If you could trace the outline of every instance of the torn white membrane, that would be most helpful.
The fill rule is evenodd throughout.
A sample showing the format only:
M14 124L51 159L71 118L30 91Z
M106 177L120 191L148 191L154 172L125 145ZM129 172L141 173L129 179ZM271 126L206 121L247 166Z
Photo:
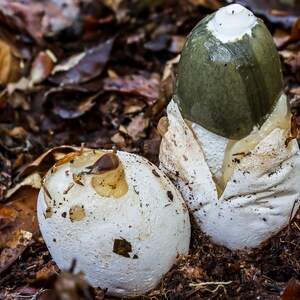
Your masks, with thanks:
M225 246L232 250L256 247L285 227L298 210L300 194L300 161L298 144L296 140L292 140L286 148L285 142L290 133L288 128L276 127L262 136L260 141L245 155L231 157L236 163L231 175L219 196L214 178L201 147L201 142L183 119L175 102L171 101L167 109L169 123L168 130L163 137L160 152L161 167L174 181L177 185L201 229L210 236L215 243ZM224 158L227 154L224 146L220 147L219 152L214 152ZM224 145L224 141L217 140L212 142L215 146ZM215 134L209 136L214 139Z

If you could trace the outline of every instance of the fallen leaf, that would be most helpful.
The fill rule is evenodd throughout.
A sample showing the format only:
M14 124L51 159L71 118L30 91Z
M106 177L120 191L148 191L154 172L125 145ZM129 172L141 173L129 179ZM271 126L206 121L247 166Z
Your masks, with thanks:
M55 147L45 152L32 162L29 163L21 167L18 171L18 179L21 180L30 175L36 172L37 172L43 175L44 174L53 166L55 162L61 159L68 153L76 151L78 151L82 148L78 147L70 146L66 146L62 145L62 146Z
M255 15L264 17L273 24L278 24L282 25L284 29L290 29L293 25L298 17L300 12L300 8L297 6L289 6L285 5L279 1L275 0L262 1L260 0L237 0L235 2L244 6L251 10Z
M32 241L32 233L27 231L22 230L18 231L17 231L12 234L12 238L8 241L6 245L2 250L0 256L0 274L6 271L24 251L27 247Z
M126 133L135 141L139 140L141 137L145 137L145 130L149 125L149 119L145 118L146 117L142 114L140 114L138 115L133 117L131 121L127 127L126 128Z
M169 37L168 46L168 51L172 53L177 53L175 54L181 53L182 50L186 39L184 36L177 35L173 35Z
M99 93L92 95L90 91L84 88L77 86L67 86L65 87L51 88L45 95L44 98L44 103L51 103L53 107L52 109L55 114L59 116L63 119L74 119L79 117L83 115L88 111L95 105L95 101L99 95Z
M283 293L280 298L280 300L299 300L300 298L300 281L295 278L292 278L288 283Z
M88 49L81 53L75 55L69 58L55 66L49 79L53 82L60 85L75 84L86 82L100 75L109 59L112 48L115 39L110 39L105 42L100 44L93 48Z
M7 192L9 188L12 184L12 178L11 176L12 168L10 160L4 157L2 153L0 153L0 201L5 198Z
M7 227L12 225L12 224L16 219L18 214L16 210L13 208L8 207L3 205L0 205L0 230L1 230Z
M191 2L195 5L202 6L214 11L220 8L223 5L217 0L188 0Z
M11 47L5 42L1 40L0 41L0 84L6 84L12 82L16 82L21 76L22 70L20 67L20 62L18 58L13 55L11 51Z
M46 79L51 73L54 65L54 63L51 57L44 51L40 51L32 63L31 69L29 77L29 85L31 86L35 84L40 83Z
M0 3L0 17L1 23L5 25L16 33L22 33L34 39L36 43L41 45L44 44L44 37L52 37L62 31L72 26L79 14L79 4L77 0L71 0L59 1L55 0L41 1L34 0L23 3L19 1L1 0Z
M148 100L148 104L152 104L158 99L160 91L160 81L158 76L154 73L148 77L141 75L134 75L122 77L112 78L105 78L103 83L104 83L103 89L106 91L130 94L144 97Z
M15 220L11 224L11 226L7 226L1 229L0 242L0 249L2 249L0 256L0 274L6 271L20 256L32 241L32 237L38 237L39 229L36 212L36 207L38 190L33 188L25 187L26 188L19 189L12 197L7 200L8 202L5 206L8 210L12 210L16 211Z

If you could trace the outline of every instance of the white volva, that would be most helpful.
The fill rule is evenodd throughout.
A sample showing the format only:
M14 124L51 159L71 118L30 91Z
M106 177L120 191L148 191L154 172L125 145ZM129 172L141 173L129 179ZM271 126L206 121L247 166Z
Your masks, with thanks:
M55 262L63 269L68 269L73 259L76 259L76 271L83 271L88 281L95 287L108 288L108 294L123 297L129 297L147 292L159 283L163 275L169 270L180 255L186 255L189 249L190 233L190 224L187 208L179 192L163 172L144 158L136 155L118 151L116 155L120 161L121 165L117 175L112 172L108 179L100 175L89 173L90 168L102 155L113 152L95 151L85 151L80 155L76 156L71 160L56 166L49 171L43 181L43 187L40 192L38 202L38 215L40 227L43 237ZM121 179L116 185L111 184L119 175ZM120 193L116 191L120 187Z
M163 137L160 152L161 167L176 183L201 229L210 236L215 243L225 246L232 250L256 247L285 227L298 210L300 202L300 161L298 144L296 140L291 140L286 147L285 142L290 134L290 130L279 126L261 135L261 139L256 144L246 155L232 156L232 160L236 161L232 173L220 195L210 168L219 171L220 161L215 162L209 157L209 166L202 148L203 141L201 141L183 119L175 102L171 101L167 109L168 121L168 128ZM215 133L205 137L204 143L214 145L223 145L220 150L225 152L214 151L223 159L226 155L225 144L227 140L216 140ZM271 115L266 123L271 120L279 124L283 120L278 120Z

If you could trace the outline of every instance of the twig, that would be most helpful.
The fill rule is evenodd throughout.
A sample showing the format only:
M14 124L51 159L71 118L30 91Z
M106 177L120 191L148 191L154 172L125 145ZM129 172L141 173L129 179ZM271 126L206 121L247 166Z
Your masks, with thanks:
M232 281L227 281L229 282L208 282L194 283L190 283L189 286L192 287L199 287L209 285L228 285L232 283Z

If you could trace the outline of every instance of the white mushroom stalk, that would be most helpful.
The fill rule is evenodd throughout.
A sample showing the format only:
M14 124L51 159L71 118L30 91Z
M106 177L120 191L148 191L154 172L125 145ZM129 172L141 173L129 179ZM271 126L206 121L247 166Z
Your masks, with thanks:
M179 65L173 99L167 108L167 119L160 123L159 128L163 136L160 152L161 167L173 180L177 185L201 229L210 236L215 243L225 246L232 250L256 247L286 226L298 210L300 203L300 165L299 148L295 136L295 124L289 109L287 98L282 89L280 64L276 50L271 37L261 20L254 17L252 13L240 5L234 4L221 9L199 23L189 36L185 45ZM236 24L243 24L238 29Z
M44 178L38 201L38 215L41 232L49 250L54 260L61 269L69 269L73 259L76 259L76 271L83 271L87 280L95 287L108 288L108 294L123 297L132 297L138 294L142 294L156 287L162 277L172 266L180 256L188 254L190 237L190 224L187 208L179 192L167 177L154 165L142 157L120 151L116 153L97 150L86 150L69 154L50 169Z

